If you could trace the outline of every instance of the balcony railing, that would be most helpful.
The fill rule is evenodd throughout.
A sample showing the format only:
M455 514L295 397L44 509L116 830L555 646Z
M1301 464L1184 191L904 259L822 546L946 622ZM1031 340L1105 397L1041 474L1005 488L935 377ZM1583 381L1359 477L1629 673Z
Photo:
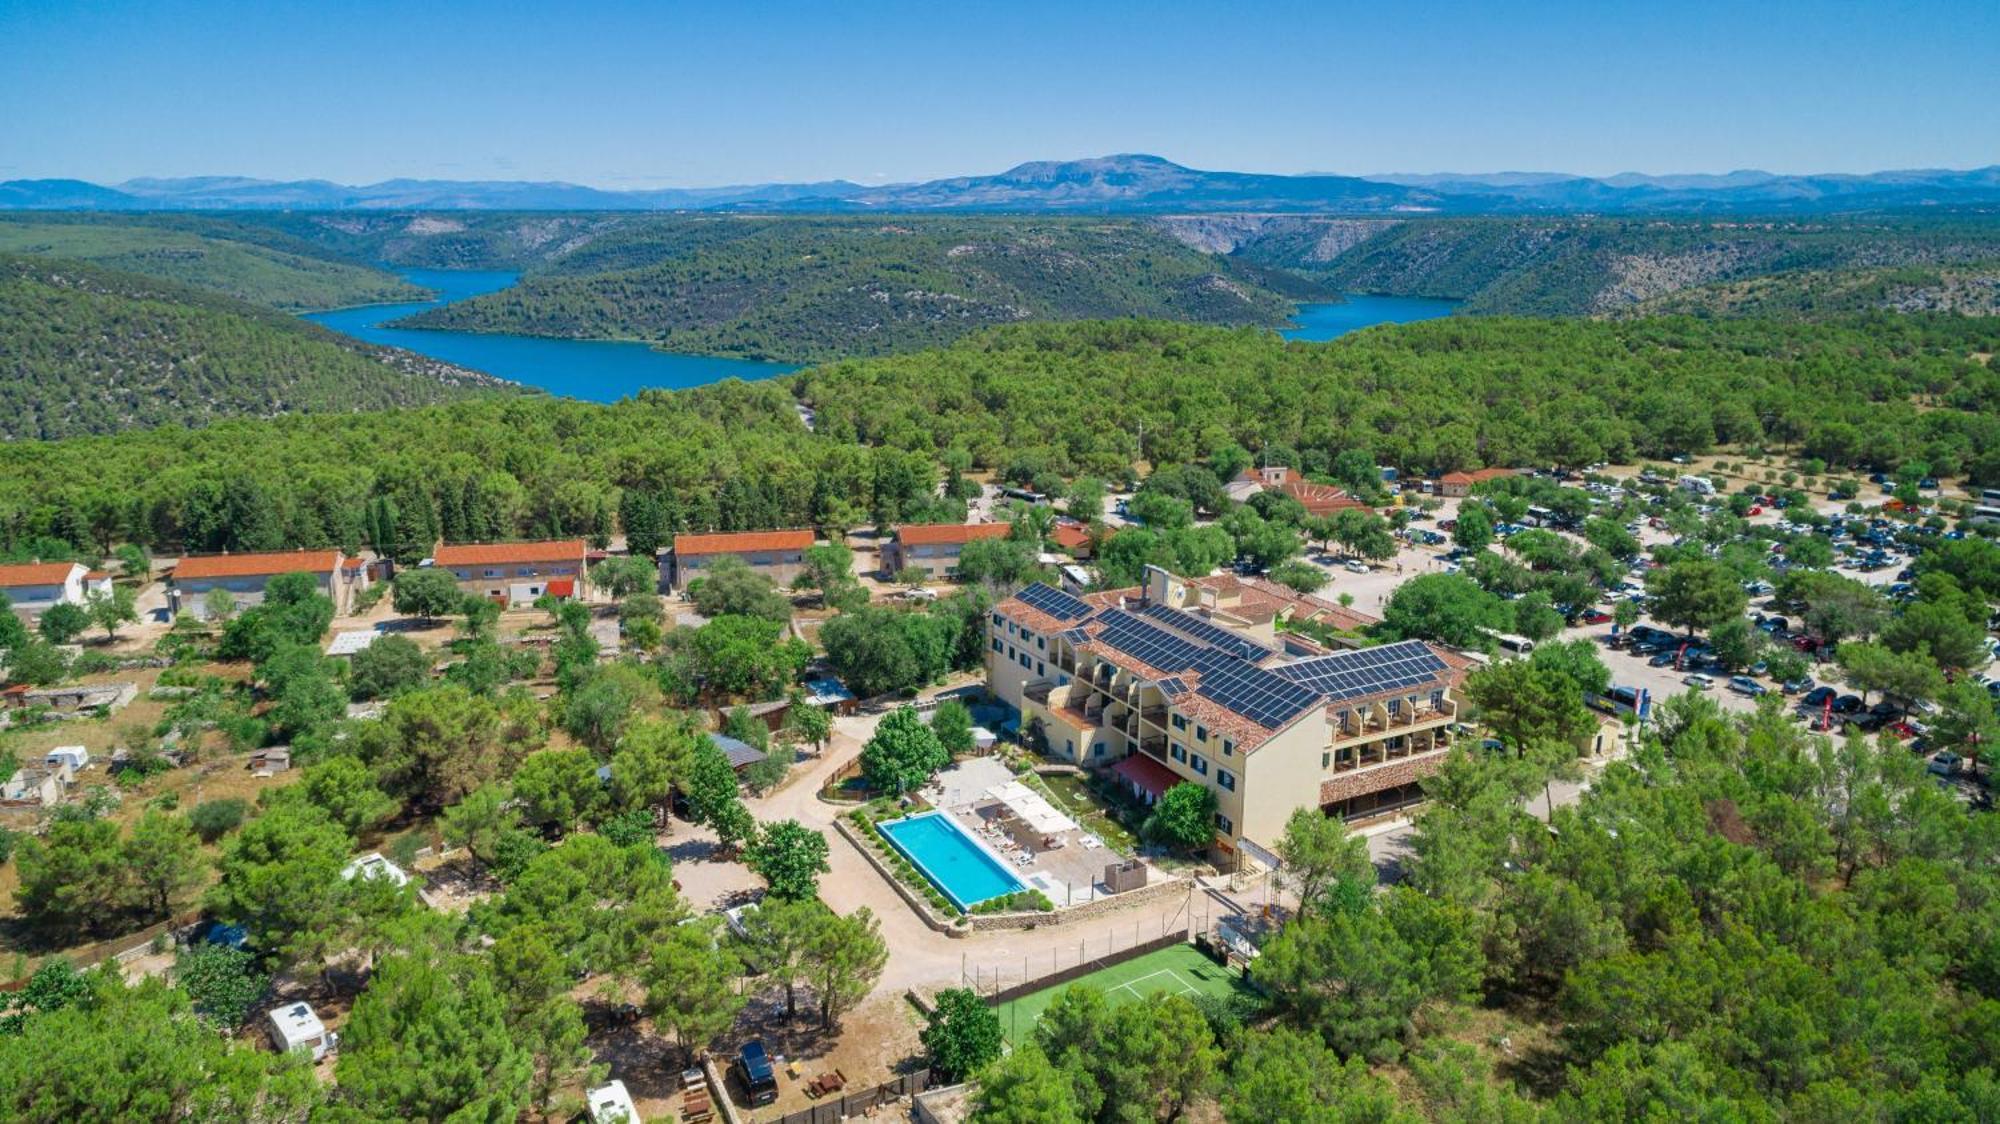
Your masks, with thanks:
M1456 713L1456 705L1448 700L1440 704L1413 708L1404 708L1400 713L1343 724L1336 721L1332 725L1332 736L1336 742L1375 738L1435 722L1451 719Z
M1167 721L1166 707L1161 706L1143 708L1139 711L1140 717L1146 722L1156 727L1164 728Z
M1023 693L1025 697L1040 705L1047 706L1052 691L1055 685L1053 681L1044 679L1031 682L1024 687Z
M1139 746L1142 752L1163 762L1167 761L1166 750L1166 738L1162 736L1153 736L1140 739Z

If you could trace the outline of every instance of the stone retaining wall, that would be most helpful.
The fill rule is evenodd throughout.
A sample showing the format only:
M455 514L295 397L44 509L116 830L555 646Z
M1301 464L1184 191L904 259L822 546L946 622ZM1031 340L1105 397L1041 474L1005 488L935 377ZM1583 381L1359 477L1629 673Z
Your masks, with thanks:
M1187 892L1192 883L1185 879L1176 878L1151 883L1140 889L1119 894L1107 894L1090 901L1049 912L1035 911L969 915L967 919L974 931L991 931L1066 924L1101 916L1132 905Z

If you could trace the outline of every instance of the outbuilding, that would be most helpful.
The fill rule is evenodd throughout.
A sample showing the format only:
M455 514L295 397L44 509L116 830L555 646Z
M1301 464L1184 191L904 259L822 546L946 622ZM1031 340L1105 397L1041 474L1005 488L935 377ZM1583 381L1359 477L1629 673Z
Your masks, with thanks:
M268 1014L270 1036L275 1047L281 1052L306 1051L316 1063L337 1048L338 1036L327 1028L310 1005L301 1002L288 1004L271 1010Z

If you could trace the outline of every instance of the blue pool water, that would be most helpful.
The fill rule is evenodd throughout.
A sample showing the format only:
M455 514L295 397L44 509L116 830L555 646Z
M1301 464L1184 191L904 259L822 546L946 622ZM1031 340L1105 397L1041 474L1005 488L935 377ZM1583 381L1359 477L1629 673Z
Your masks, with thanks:
M969 909L980 902L1025 889L1025 884L975 842L959 825L942 812L932 812L878 825L883 835L961 909Z
M600 402L616 401L648 388L686 388L731 378L760 379L797 369L788 365L658 351L643 343L564 339L505 334L416 329L389 326L388 322L444 304L503 289L515 283L516 274L503 272L407 270L403 279L438 293L435 299L421 302L355 307L308 314L306 318L333 330L370 342L404 349L565 396Z

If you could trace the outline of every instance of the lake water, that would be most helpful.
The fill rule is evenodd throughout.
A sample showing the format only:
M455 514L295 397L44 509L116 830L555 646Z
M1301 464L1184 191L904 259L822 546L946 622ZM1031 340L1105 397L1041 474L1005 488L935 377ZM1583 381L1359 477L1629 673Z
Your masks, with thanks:
M308 314L306 319L367 342L397 347L558 394L591 401L612 402L648 388L684 388L716 382L726 378L761 379L798 369L790 365L662 352L641 343L561 339L517 335L391 328L384 323L443 304L506 288L518 275L506 272L411 270L401 274L408 282L438 292L438 299L424 302L366 306Z
M1306 341L1330 340L1353 331L1383 323L1402 323L1446 316L1453 312L1459 302L1436 299L1350 294L1342 303L1302 304L1294 318L1299 326L1280 332L1286 339Z
M387 327L388 322L443 304L505 289L518 278L511 272L411 270L401 274L406 281L438 293L432 301L356 307L309 314L305 318L363 341L404 349L565 396L605 403L627 397L647 388L687 388L731 378L760 379L797 370L789 365L657 351L646 344ZM1339 303L1301 305L1295 317L1298 326L1281 332L1287 340L1324 341L1379 323L1400 323L1449 315L1457 305L1453 301L1356 294Z

